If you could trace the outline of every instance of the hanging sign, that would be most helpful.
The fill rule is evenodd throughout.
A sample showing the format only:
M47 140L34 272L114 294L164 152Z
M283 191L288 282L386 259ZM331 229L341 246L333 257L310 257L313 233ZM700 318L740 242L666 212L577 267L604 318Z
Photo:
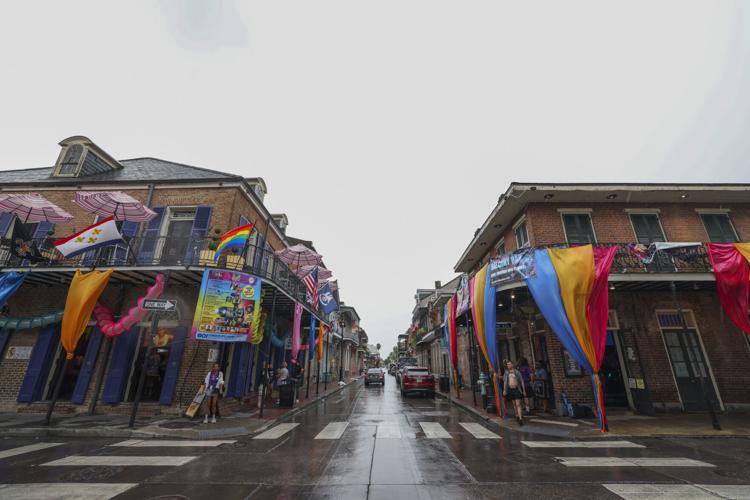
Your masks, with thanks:
M258 277L245 273L221 270L213 270L205 269L196 307L191 335L193 339L223 342L250 342L252 335L252 320L255 309L260 306L261 292L261 281Z
M512 253L505 254L495 258L491 259L489 266L490 280L491 286L497 286L506 283L524 280L535 275L535 267L534 250L530 248L525 248Z
M459 316L465 312L469 309L469 295L468 276L464 273L460 278L459 283L456 294L456 316Z

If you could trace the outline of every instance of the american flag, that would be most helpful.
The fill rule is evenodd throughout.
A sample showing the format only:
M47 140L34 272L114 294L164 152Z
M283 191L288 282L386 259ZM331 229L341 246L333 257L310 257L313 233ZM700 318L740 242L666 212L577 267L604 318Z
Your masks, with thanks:
M305 276L302 280L307 290L307 294L311 304L314 310L317 310L318 304L318 270L317 265L312 271Z

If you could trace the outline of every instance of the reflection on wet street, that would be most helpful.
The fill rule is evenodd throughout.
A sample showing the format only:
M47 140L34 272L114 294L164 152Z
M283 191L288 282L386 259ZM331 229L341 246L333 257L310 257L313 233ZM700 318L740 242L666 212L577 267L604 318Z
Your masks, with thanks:
M69 439L45 444L31 439L4 439L0 445L0 472L4 483L39 483L31 486L0 485L0 498L52 498L69 493L72 498L319 498L368 499L597 498L747 498L750 450L745 440L700 439L627 439L608 437L594 441L562 441L543 435L491 427L442 398L401 397L393 378L388 376L384 387L352 384L313 406L269 427L263 433L245 438L210 441L174 441L91 439Z

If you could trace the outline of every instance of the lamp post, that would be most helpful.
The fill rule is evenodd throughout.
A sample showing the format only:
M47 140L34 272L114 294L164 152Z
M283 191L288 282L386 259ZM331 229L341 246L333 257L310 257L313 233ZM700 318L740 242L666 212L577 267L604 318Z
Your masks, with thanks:
M339 315L338 322L340 329L341 336L340 343L340 348L339 371L339 382L343 381L343 359L344 333L344 329L346 324L341 315Z

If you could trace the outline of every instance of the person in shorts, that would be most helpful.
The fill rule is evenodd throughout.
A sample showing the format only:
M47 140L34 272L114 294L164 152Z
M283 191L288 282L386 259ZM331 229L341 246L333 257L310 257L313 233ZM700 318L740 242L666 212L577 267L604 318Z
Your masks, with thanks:
M522 401L526 398L526 393L522 375L519 370L515 368L513 362L509 360L506 363L506 370L503 376L503 396L510 400L513 404L515 415L519 425L523 425L523 418Z
M218 363L214 363L211 369L206 376L204 381L205 387L205 392L207 400L206 405L206 411L204 417L204 423L209 423L209 411L211 415L211 423L216 423L216 416L218 405L218 400L220 392L224 385L224 379Z

